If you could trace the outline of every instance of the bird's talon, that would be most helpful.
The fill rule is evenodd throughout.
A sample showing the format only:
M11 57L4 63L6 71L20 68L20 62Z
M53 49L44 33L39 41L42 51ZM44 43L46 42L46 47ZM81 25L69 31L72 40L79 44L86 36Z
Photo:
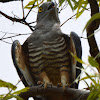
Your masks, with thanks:
M62 87L62 84L60 83L58 83L57 87Z
M52 87L53 85L51 81L48 85L48 86Z
M57 87L62 87L64 90L67 86L68 88L68 84L66 84L58 83Z
M67 85L69 84L65 84L61 86L63 87L62 88L64 89L69 86Z
M44 88L47 88L47 83L44 83Z
M43 83L43 87L45 88L50 87L52 87L53 83L52 85L52 82L48 83Z
M43 85L43 82L42 81L38 81L37 84L39 85Z

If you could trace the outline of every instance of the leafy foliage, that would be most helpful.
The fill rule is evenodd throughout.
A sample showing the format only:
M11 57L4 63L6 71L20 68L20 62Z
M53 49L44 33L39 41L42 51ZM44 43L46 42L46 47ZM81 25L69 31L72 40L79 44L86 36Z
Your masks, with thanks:
M91 66L93 66L99 69L99 65L97 61L92 57L90 57L89 55L88 60Z
M76 18L77 18L86 10L88 9L86 8L88 3L88 1L86 0L78 0L80 1L74 0L58 0L59 7L63 6L62 5L66 5L67 2L70 7L71 7L72 11L73 11L77 9L77 13ZM37 7L45 1L43 0L31 0L33 1L29 1L29 3L23 8L27 9L31 9L34 4L34 7L33 8ZM54 1L52 0L46 0L49 1ZM64 3L65 3L66 4L64 4Z
M100 13L97 13L93 15L86 24L83 30L84 31L90 23L97 19L100 19Z
M33 5L35 6L32 8L38 7L40 4L44 2L44 0L33 0L29 2L24 8L29 9L31 9ZM35 5L36 2L38 4Z
M83 0L78 0L80 1L76 4L78 4L77 9L77 13L76 18L77 18L86 10L88 9L86 9L88 2Z
M86 83L87 87L87 89L91 91L89 96L88 96L87 100L100 100L100 79L99 81L100 77L100 74L99 74L94 71L94 73L95 74L91 75L87 72L85 68L83 68L79 69L83 71L81 72L83 72L87 75L79 80L80 81L84 81ZM88 67L90 67L92 71L92 67L95 67L97 70L99 68L99 64L97 62L94 58L89 56L88 59L89 64L87 64L77 57L77 56L70 52L73 57L79 62L83 64L88 65ZM89 79L91 82L90 86L89 83L85 80Z
M0 80L0 87L5 87L9 89L15 90L17 87L10 83L6 82L2 80Z
M90 92L91 91L89 96L88 96L87 100L100 100L100 82L99 81L94 84L91 84L90 88Z
M0 87L3 87L8 89L10 91L6 94L0 94L0 100L7 100L12 98L16 98L18 100L24 100L22 98L18 96L21 92L25 92L28 91L29 87L27 87L18 91L15 91L17 88L16 86L11 83L1 80L0 81ZM11 92L14 90L15 92Z
M91 85L88 87L90 91L91 91L89 96L88 96L87 100L100 100L100 83L99 78L100 80L100 75L99 74L95 74L91 76L87 73L86 72L87 77L91 80ZM88 59L89 64L93 67L97 68L98 69L99 68L99 64L97 62L94 58L89 56Z
M69 51L72 56L79 62L83 64L85 64L85 62L84 62L79 58L71 52Z
M86 84L89 90L91 91L87 99L88 100L100 100L100 80L99 82L100 78L100 74L95 72L94 70L94 75L89 75L88 71L87 73L86 70L85 71L86 77L84 77L81 79L79 80L82 81L83 80ZM99 68L99 64L97 62L94 58L89 56L88 59L89 64L90 68L93 67L95 67L97 70ZM89 84L85 81L88 79L90 79L91 83L89 87Z

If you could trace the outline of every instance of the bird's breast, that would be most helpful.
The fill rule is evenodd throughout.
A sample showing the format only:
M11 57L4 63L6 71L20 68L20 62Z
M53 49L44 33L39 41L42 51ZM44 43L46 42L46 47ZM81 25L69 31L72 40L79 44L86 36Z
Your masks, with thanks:
M63 67L69 67L70 60L70 56L68 50L69 47L67 47L67 43L66 45L64 38L62 37L60 37L58 38L53 41L43 41L42 46L34 45L32 44L34 43L30 43L28 44L29 56L29 61L31 72L34 76L38 77L38 74L43 71L45 71L47 74L49 78L53 83L54 84L56 84L57 81L57 83L60 82L60 68ZM56 83L55 81L56 79Z

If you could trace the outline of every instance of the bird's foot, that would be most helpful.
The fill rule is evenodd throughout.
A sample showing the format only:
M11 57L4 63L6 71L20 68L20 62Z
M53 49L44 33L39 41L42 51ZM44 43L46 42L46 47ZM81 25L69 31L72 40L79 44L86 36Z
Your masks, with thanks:
M56 86L61 87L64 89L67 87L68 87L68 86L67 82L66 84L61 83L57 83L59 84Z
M40 76L40 81L42 81L43 86L45 87L43 88L47 88L48 86L52 86L52 82L51 84L50 80L45 71L41 72L39 76ZM41 82L40 82L40 83L41 83Z
M52 82L46 82L38 81L37 84L43 86L44 88L51 87L53 86Z
M53 86L52 82L47 83L45 81L44 85L44 88L51 87Z
M58 82L57 87L62 87L62 85L63 84L59 83Z
M38 81L37 84L38 85L42 85L44 83L42 81Z
M62 87L64 90L67 86L68 88L68 84L63 84Z

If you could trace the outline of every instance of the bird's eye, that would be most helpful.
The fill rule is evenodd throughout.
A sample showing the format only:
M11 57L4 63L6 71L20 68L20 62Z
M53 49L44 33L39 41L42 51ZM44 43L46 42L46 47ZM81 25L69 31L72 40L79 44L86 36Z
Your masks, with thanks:
M39 12L42 12L42 9L44 8L40 7L39 8Z

